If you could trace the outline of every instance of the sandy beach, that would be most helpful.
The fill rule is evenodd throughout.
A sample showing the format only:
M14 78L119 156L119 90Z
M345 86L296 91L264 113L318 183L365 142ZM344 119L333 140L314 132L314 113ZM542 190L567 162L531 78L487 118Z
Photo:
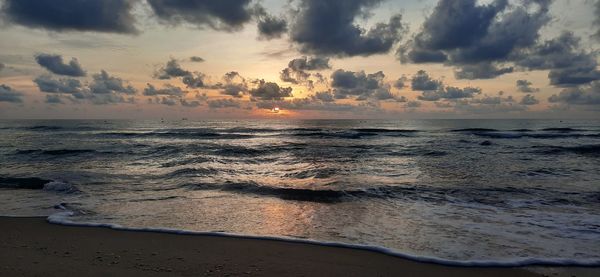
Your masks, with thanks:
M276 276L513 276L591 276L595 269L547 269L545 274L521 268L476 268L450 267L411 261L369 251L286 242L207 236L180 235L112 230L104 228L80 227L69 227L50 224L43 218L0 218L0 227L3 231L0 241L0 276Z

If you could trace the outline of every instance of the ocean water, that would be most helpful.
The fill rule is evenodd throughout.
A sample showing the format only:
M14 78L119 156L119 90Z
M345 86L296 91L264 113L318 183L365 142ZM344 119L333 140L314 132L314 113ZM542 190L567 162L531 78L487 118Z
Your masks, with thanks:
M115 224L132 228L158 228L309 240L375 247L404 255L461 263L492 261L499 263L547 263L600 264L600 121L564 120L416 120L377 121L363 120L263 121L6 121L0 121L0 214L14 216L51 215L68 211L68 216L58 217L66 222Z

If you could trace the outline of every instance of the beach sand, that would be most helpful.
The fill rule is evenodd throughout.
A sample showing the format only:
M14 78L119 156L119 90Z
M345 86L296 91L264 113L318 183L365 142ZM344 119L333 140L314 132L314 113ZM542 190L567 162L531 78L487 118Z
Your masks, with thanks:
M416 262L370 251L288 242L212 236L167 234L146 232L118 231L105 228L81 227L70 227L50 224L43 218L16 218L0 217L0 276L468 276L591 276L599 273L598 269L582 268L538 268L534 271L522 268L478 268L452 267Z

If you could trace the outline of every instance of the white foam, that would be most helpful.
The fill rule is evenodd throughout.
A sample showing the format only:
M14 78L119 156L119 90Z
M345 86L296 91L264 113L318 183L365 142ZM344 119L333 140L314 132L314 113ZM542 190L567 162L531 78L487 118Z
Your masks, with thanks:
M51 181L53 182L46 183L43 188L43 190L48 191L70 193L80 191L73 185L65 182L55 181Z
M67 209L64 206L60 205L56 207L64 211L50 215L47 219L48 223L69 226L107 228L115 230L160 233L171 234L188 235L209 236L252 239L274 241L300 243L323 246L338 247L370 251L419 262L430 263L451 266L474 267L498 267L537 266L570 266L593 267L600 266L600 259L577 259L555 258L521 258L497 260L452 260L426 256L413 255L395 251L386 247L355 244L351 244L336 242L311 240L286 237L246 235L241 234L218 232L206 232L185 230L166 228L137 228L125 227L117 224L101 223L80 223L69 220L75 213Z

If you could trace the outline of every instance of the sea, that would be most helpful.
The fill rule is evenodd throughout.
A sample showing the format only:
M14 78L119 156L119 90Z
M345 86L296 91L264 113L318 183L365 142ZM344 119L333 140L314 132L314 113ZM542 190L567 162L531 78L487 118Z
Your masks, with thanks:
M0 216L46 216L52 223L100 226L134 230L176 232L282 240L360 248L421 260L460 265L516 265L539 264L570 265L600 265L600 120L216 120L175 120L0 120Z

